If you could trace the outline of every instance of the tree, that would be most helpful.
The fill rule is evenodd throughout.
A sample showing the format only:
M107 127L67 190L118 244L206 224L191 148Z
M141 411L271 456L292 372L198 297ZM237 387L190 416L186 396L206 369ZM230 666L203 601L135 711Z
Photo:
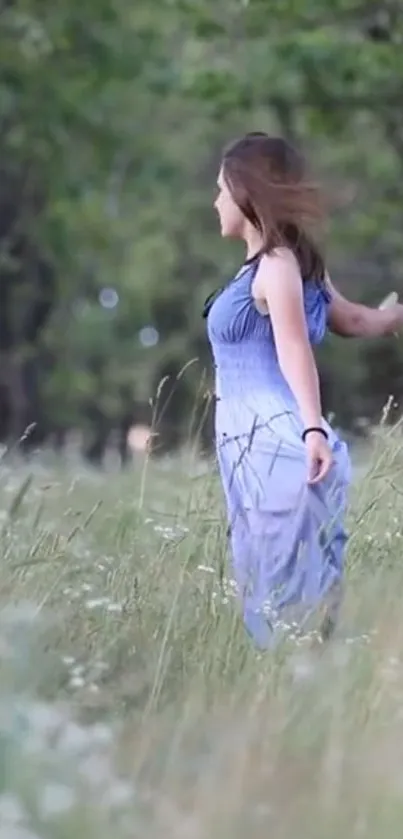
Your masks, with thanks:
M110 439L117 431L122 460L127 456L123 441L130 423L156 414L158 450L181 443L194 425L193 403L198 400L200 417L205 413L210 365L201 312L205 296L235 272L240 251L219 241L212 201L221 148L228 138L252 127L283 132L305 147L330 197L328 262L335 282L358 298L376 302L392 285L401 290L402 245L403 119L400 103L403 75L401 3L390 1L375 5L361 0L273 0L269 6L261 0L159 0L158 11L144 0L133 5L124 0L38 4L28 0L17 0L2 7L0 36L3 70L0 92L0 297L3 302L0 315L0 437L19 437L26 424L37 423L35 442L52 438L60 443L71 428L81 429L88 458L99 462ZM320 355L327 382L327 408L349 427L364 413L374 418L384 395L401 394L402 383L397 372L403 359L399 342L389 342L381 379L372 399L372 347L329 343ZM162 409L154 409L158 389Z

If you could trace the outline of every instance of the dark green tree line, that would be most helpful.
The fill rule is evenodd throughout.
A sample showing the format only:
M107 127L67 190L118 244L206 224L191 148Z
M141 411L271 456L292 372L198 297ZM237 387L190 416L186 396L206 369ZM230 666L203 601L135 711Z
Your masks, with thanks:
M50 3L18 0L3 4L0 14L0 154L0 438L6 443L21 436L26 426L36 425L27 441L62 444L71 429L81 430L85 455L98 463L112 437L125 460L127 430L133 422L148 422L155 414L160 449L179 444L204 417L209 359L200 312L205 295L233 273L242 254L237 247L220 242L212 204L221 147L232 136L252 128L283 132L305 148L328 196L327 258L334 281L353 297L376 303L391 287L403 292L403 112L400 104L403 78L403 3L348 0L241 0L163 0L151 5L141 0L134 6L124 0ZM402 397L402 343L390 339L371 345L330 339L320 355L325 404L341 424L352 428L363 415L375 421L390 392ZM149 405L159 389L159 408ZM203 442L208 443L211 428L207 423Z

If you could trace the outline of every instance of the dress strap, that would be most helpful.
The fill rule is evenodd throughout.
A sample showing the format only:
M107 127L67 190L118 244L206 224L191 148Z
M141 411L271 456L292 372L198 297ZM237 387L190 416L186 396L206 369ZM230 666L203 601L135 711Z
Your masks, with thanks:
M249 271L251 267L258 267L262 255L262 251L258 253L246 260L244 262L239 270L231 280L209 294L204 303L202 312L202 316L205 320L207 318L212 306L217 298L221 295L221 293L233 283L240 279L246 271Z

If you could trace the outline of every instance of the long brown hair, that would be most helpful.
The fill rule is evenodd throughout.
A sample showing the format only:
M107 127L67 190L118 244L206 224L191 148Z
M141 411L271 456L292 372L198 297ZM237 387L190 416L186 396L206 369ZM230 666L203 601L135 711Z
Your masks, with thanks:
M224 151L222 163L223 177L235 202L244 215L263 237L263 252L270 253L276 248L285 246L292 250L299 264L303 280L323 281L325 274L324 260L314 240L312 229L323 217L323 209L318 187L308 179L305 161L302 155L283 138L269 136L261 132L253 132L232 143Z

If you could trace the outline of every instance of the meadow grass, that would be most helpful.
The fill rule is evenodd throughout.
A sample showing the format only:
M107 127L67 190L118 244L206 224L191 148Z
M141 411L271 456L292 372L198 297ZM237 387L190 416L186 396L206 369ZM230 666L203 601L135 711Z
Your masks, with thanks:
M127 474L96 475L74 462L34 461L30 467L4 459L1 465L0 514L1 554L0 579L0 839L93 839L134 837L204 839L271 836L282 839L335 839L341 837L400 839L403 820L403 566L403 466L401 428L376 432L364 472L353 488L350 509L347 587L342 617L335 638L328 644L312 643L312 636L290 633L274 654L255 651L242 628L227 563L226 526L217 476L211 463L190 462L188 457L136 463Z

